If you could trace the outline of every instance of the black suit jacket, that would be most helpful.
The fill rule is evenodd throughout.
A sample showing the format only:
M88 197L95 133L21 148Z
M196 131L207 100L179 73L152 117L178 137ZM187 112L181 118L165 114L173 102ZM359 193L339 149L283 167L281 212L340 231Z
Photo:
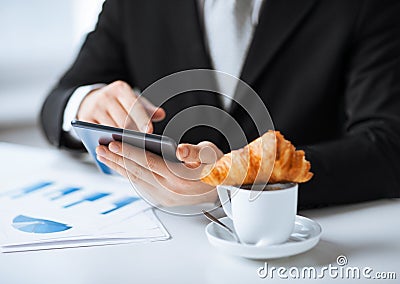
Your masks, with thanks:
M276 129L280 131L298 147L305 150L315 176L310 182L301 186L299 201L302 207L355 202L400 196L400 0L267 0L261 11L259 22L240 78L253 87L268 108ZM95 31L89 34L75 62L46 99L41 115L42 124L49 141L55 145L73 148L82 147L72 142L62 130L63 111L70 96L78 86L101 82L110 83L116 80L123 80L134 86L144 89L157 80L174 72L197 68L211 68L210 59L206 51L197 9L196 0L109 0L105 3ZM188 96L179 96L175 102L164 105L168 114L167 121L181 110L193 105L202 104L220 107L219 99L208 93L196 92ZM210 140L216 143L225 151L229 150L223 138L213 130L199 127L180 140L196 143L202 140ZM249 140L259 136L240 107L233 105L231 113L243 127ZM156 125L156 132L162 132L164 123Z

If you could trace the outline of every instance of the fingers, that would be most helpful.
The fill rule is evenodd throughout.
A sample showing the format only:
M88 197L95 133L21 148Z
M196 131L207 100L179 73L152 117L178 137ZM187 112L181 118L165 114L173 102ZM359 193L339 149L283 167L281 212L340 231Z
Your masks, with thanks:
M100 162L104 164L115 171L122 176L128 177L128 174L125 168L124 167L119 165L115 163L110 160L106 159L104 156L100 156L98 153L97 158ZM98 151L97 149L96 152ZM100 151L101 153L101 150Z
M137 96L130 86L126 83L121 81L117 81L111 84L110 83L110 88L116 89L119 94L117 98L119 102L125 110L128 115L134 122L138 130L144 132L149 133L153 133L153 126L152 121L159 121L165 119L165 111L161 108L156 107L145 98L141 96Z
M145 109L138 99L137 95L134 92L130 86L126 83L122 81L116 81L106 87L105 91L114 92L116 93L116 97L118 101L125 110L126 113L131 117L135 124L138 130L144 132L152 132L153 128L150 117Z
M166 180L133 162L126 159L123 162L123 158L116 154L109 153L105 156L102 155L108 151L106 146L99 146L96 150L98 160L114 170L121 175L128 178L136 188L136 189L142 196L156 205L168 206L174 206L181 203L177 199L177 195L179 198L179 194L169 189L167 185L168 183Z
M139 178L135 176L130 172L128 171L122 166L109 160L102 156L97 156L98 160L121 175L127 178L131 181L137 192L139 192L142 198L150 201L156 205L166 205L163 203L168 203L168 198L161 192L166 191L154 186L148 182Z
M154 202L166 206L171 206L195 204L213 201L216 199L216 193L214 188L200 182L186 181L176 177L163 178L161 175L157 175L148 168L143 167L135 162L124 157L118 154L113 153L105 146L98 146L96 150L98 160L122 175L128 177L137 190L139 191L141 196L145 198L148 197ZM123 147L121 143L112 143L115 144L119 144L119 147ZM130 150L136 149L133 146Z
M108 147L109 153L118 155L125 163L128 168L129 160L149 171L154 173L158 179L162 177L166 181L159 179L157 181L162 183L171 182L169 183L179 182L182 187L185 182L198 181L201 176L202 167L199 167L200 164L196 167L189 164L167 162L161 157L157 155L135 147L119 142L111 142ZM116 158L112 158L113 161Z
M95 120L93 122L100 124L112 126L117 126L117 125L113 118L106 112L102 112L97 115Z
M138 128L137 128L135 123L134 122L119 102L115 100L113 100L109 102L108 110L107 111L108 115L112 118L115 123L115 127L130 129L138 131Z
M146 99L142 97L137 96L130 86L126 83L122 81L116 81L102 88L94 90L88 94L82 102L78 111L77 118L84 121L92 122L122 128L126 128L149 133L153 133L153 126L152 121L159 121L165 118L166 115L164 110L155 106Z
M138 179L144 180L157 186L163 185L160 183L164 178L155 173L150 171L146 168L143 167L131 160L127 159L117 154L107 153L107 147L103 146L99 146L96 150L97 155L99 160L107 165L107 162L111 161L113 163L119 166L119 167L126 168L129 173L133 175L134 179L132 182L136 181Z
M111 152L120 156L124 156L128 160L130 160L143 167L150 170L160 176L166 177L170 177L171 174L162 157L138 148L131 146L127 144L123 144L119 142L111 142L109 145L109 149Z
M142 96L139 97L139 98L144 107L151 117L152 121L159 122L157 121L161 121L165 118L166 114L164 110L164 109L155 106L144 97Z
M207 141L203 141L196 145L188 144L180 144L177 149L177 158L185 163L194 164L198 163L209 164L215 163L219 158L223 156L222 150L217 149L219 148L212 143Z

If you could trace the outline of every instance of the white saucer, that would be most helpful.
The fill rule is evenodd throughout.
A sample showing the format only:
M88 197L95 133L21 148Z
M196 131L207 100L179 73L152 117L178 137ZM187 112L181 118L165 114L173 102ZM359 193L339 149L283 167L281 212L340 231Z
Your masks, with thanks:
M308 218L296 215L296 217L294 230L290 238L285 243L267 246L243 244L237 243L233 237L226 231L224 229L213 223L208 224L205 229L207 237L210 243L224 252L228 254L253 259L270 259L290 256L302 253L311 249L318 243L322 232L321 227L318 223ZM231 228L234 228L232 221L227 217L219 219L219 220Z

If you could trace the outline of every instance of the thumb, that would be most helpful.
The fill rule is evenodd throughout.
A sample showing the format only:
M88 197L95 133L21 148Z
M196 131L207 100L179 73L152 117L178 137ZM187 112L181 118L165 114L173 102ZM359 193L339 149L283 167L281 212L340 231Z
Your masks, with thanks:
M188 144L180 144L177 149L177 158L182 161L186 163L195 163L210 164L215 163L218 159L222 157L223 155L222 151L216 146L212 143L207 141L203 141L196 145Z

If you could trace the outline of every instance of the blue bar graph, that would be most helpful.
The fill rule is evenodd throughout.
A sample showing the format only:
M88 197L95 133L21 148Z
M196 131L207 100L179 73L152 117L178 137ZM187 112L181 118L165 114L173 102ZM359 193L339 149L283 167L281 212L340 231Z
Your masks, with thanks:
M53 184L53 182L47 181L45 182L41 182L25 188L20 190L18 194L12 196L13 199L19 198L29 194L40 190L49 186Z
M80 204L87 201L89 202L93 202L103 198L110 195L110 193L95 193L93 194L88 196L83 199L80 200L64 206L64 208L69 208L76 205Z
M53 201L57 200L63 197L76 192L82 189L83 188L77 187L67 187L67 188L60 190L57 195L50 198Z
M132 203L140 199L137 197L126 197L128 198L124 198L113 203L115 206L115 207L109 210L102 212L101 214L105 215L115 211Z

